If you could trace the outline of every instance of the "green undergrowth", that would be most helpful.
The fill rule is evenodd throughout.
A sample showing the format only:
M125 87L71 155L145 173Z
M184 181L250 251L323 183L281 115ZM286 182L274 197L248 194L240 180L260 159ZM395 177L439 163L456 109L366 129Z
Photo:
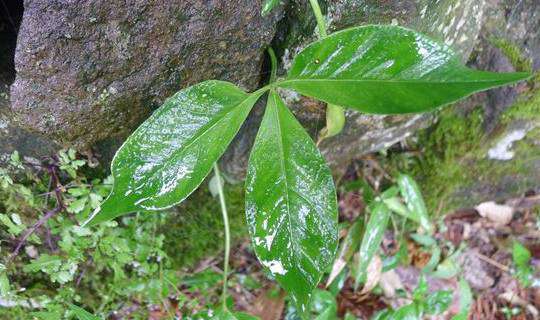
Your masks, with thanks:
M207 187L204 187L192 194L189 199L179 206L177 214L170 216L162 227L165 235L165 249L175 266L182 267L191 267L203 258L220 252L223 248L224 231L222 218L218 200L211 195ZM243 190L242 185L232 185L226 184L225 189L230 222L232 241L236 240L247 235L247 228L245 223Z
M492 200L510 195L518 196L530 188L538 186L537 174L540 157L540 128L537 127L528 133L524 139L513 143L512 150L516 153L511 161L492 160L487 157L488 150L515 127L523 123L540 123L540 92L538 90L527 97L523 97L502 115L497 129L491 135L486 135L482 126L482 108L477 108L467 115L458 113L454 108L447 108L440 112L437 123L431 127L420 132L409 144L420 152L421 156L411 156L406 153L397 153L389 156L389 166L392 171L408 172L414 176L420 184L430 211L436 214L443 214L450 210L473 205L481 201ZM485 199L490 192L493 198Z
M177 209L160 212L140 212L90 227L79 227L100 204L110 191L112 180L95 178L95 170L90 170L87 162L73 150L65 151L37 166L28 165L17 152L0 167L0 259L0 299L13 307L0 307L0 319L70 319L68 303L76 304L101 316L105 316L124 307L126 300L144 306L130 313L130 319L148 319L147 305L162 303L189 274L180 270L193 265L202 258L220 251L224 235L218 200L211 195L206 183L187 201ZM246 234L243 211L243 187L227 185L225 189L229 208L233 238L237 239ZM10 257L23 235L47 212L58 206L58 198L65 208L50 218L30 236L17 255ZM184 306L193 301L178 293L179 305ZM46 196L54 184L59 192Z

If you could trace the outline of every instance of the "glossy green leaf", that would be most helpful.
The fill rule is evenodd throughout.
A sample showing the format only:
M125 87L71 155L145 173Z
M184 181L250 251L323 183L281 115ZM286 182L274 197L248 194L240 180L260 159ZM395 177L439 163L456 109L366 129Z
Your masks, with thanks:
M367 268L371 260L379 248L383 238L389 219L391 212L385 204L381 202L377 202L373 204L370 217L366 227L359 252L357 272L355 277L356 281L356 286L365 281L366 273Z
M460 278L459 283L459 313L453 317L452 316L452 320L467 320L470 308L473 302L473 296L472 291L468 283L464 278Z
M533 272L533 268L530 266L531 254L529 250L519 242L515 241L513 245L512 253L513 259L514 264L516 268L515 275L516 277L524 287L529 287L531 284L531 280Z
M93 315L82 308L79 307L75 305L70 305L70 309L73 314L79 319L77 320L102 320L98 317Z
M528 267L531 258L531 254L529 250L521 244L518 242L514 242L513 247L512 253L514 264L519 268L521 268Z
M335 298L331 292L323 290L316 289L312 297L311 302L311 310L312 314L311 319L320 320L332 320L337 319L337 303Z
M429 233L433 233L433 227L429 218L424 200L422 194L418 185L413 178L408 175L402 174L398 176L397 181L402 195L410 212L414 215L416 221L418 221L422 227Z
M338 232L336 191L330 171L324 159L309 136L287 108L276 92L272 91L269 96L267 108L250 157L246 182L246 209L247 221L254 249L259 259L285 290L290 294L301 314L305 314L311 293L318 283L324 271L331 265L336 253Z
M453 299L453 295L451 291L440 290L429 295L425 301L425 313L432 315L439 315L448 309Z
M437 246L435 246L431 248L431 255L430 259L426 265L422 268L422 272L425 273L429 274L433 272L439 263L441 258L441 249Z
M425 247L432 247L437 245L437 243L436 239L428 235L420 234L416 233L412 233L408 236L417 243Z
M2 266L0 263L0 297L7 297L10 293L10 284L9 279L5 270L2 270Z
M414 300L417 300L422 301L429 290L427 280L424 275L420 275L416 287L413 292L413 296Z
M304 95L316 98L328 103L352 108L366 113L389 114L421 112L456 101L475 92L527 79L530 75L526 73L496 73L477 71L461 65L460 59L448 46L440 44L414 31L395 26L372 25L347 29L333 34L308 46L296 56L288 76L279 86L292 89Z
M419 223L418 219L417 218L401 201L398 197L393 197L388 199L384 199L383 201L388 207L391 211L396 213L406 218L414 221Z
M358 318L352 314L351 313L347 313L344 318L344 320L357 320Z
M280 0L265 0L263 5L262 12L261 12L263 16L268 14L269 13L279 4Z
M340 246L339 253L333 264L332 269L328 278L327 283L327 287L333 282L342 271L357 250L360 244L364 230L365 223L363 217L358 217L351 227L349 229L345 238L342 242Z
M232 312L228 310L224 309L220 309L222 310L217 311L215 315L210 319L215 320L255 320L260 319L256 317L245 313L239 312Z
M232 84L221 81L207 81L180 91L170 98L130 136L117 153L112 163L112 172L114 179L113 191L99 209L91 223L94 224L114 218L123 214L143 209L152 210L165 209L181 202L198 187L235 136L254 104L263 92L247 94Z
M337 135L342 132L346 122L345 112L341 107L329 104L326 111L326 126L321 132L321 139L329 138Z

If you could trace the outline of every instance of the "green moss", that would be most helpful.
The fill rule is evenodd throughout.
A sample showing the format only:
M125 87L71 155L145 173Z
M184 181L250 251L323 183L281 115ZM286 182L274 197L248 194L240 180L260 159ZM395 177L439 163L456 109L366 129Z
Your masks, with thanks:
M218 199L211 196L207 187L199 189L186 200L178 209L176 214L170 216L164 226L165 242L164 247L171 258L175 267L189 267L208 255L216 254L223 249L224 235L222 217ZM244 216L244 206L243 185L226 185L225 190L231 229L231 236L234 241L247 235L247 229Z
M490 42L495 46L501 50L504 54L510 61L516 70L517 71L528 72L532 72L532 60L525 57L522 53L520 48L506 39L499 38L497 39L491 39Z
M434 126L419 133L415 144L421 152L421 157L409 158L402 154L392 155L390 167L397 171L403 171L414 175L420 184L431 212L443 214L450 210L473 205L486 200L484 195L488 192L494 201L498 196L517 195L538 184L538 175L530 174L539 171L540 155L540 146L534 141L540 141L540 128L533 129L524 139L515 143L513 147L516 156L510 161L497 161L486 158L487 152L516 121L523 121L540 123L540 90L530 98L519 102L502 115L499 129L495 133L487 137L482 128L482 110L478 108L467 116L461 115L449 108L440 113L438 122Z
M4 320L23 319L27 319L28 317L28 310L24 310L23 308L19 307L14 307L12 308L0 308L0 320Z

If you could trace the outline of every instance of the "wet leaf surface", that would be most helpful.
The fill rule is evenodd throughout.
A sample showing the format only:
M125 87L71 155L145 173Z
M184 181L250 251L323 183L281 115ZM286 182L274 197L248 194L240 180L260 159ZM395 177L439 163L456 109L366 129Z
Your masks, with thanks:
M328 103L352 108L362 112L380 114L394 114L426 111L458 100L475 92L519 81L529 77L528 73L495 73L472 70L462 65L458 56L448 47L431 40L419 33L398 26L377 26L373 25L347 29L333 34L310 45L295 57L292 67L286 80L278 85L295 90L304 95L319 99Z
M253 246L258 258L286 291L290 294L300 310L305 314L311 292L319 282L322 275L330 266L335 256L338 232L337 223L337 207L336 192L330 171L324 159L311 139L284 104L276 92L271 92L265 114L250 157L246 182L246 213Z
M146 121L130 136L117 153L112 163L112 172L114 179L113 191L102 205L100 210L91 223L96 224L130 212L143 209L156 210L170 207L181 202L198 187L235 136L260 94L256 93L249 95L230 83L219 81L207 81L180 91L170 98Z
M400 192L405 200L407 207L414 217L414 220L420 223L421 227L429 233L433 233L434 229L430 220L424 200L422 194L418 185L410 175L400 174L397 180L400 190Z
M102 320L98 317L93 315L84 309L80 307L73 305L70 306L71 311L76 317L79 320Z
M265 0L264 4L263 5L262 12L261 12L263 16L268 14L279 4L280 0Z
M391 212L385 204L381 202L376 202L373 206L369 220L367 224L359 252L357 273L355 277L356 279L356 286L365 281L367 268L371 261L371 260L378 250L383 238L389 219Z

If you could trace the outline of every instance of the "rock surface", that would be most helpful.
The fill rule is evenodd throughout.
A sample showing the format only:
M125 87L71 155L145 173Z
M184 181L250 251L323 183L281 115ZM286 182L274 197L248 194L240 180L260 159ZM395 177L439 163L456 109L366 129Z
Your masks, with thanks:
M260 17L260 1L246 0L223 1L179 0L160 2L137 0L122 2L102 0L96 1L70 1L26 0L22 24L20 28L15 59L17 75L11 90L11 106L24 126L48 136L59 142L83 148L113 137L124 137L130 132L170 95L185 86L213 78L232 81L248 89L254 89L258 84L264 49L273 38L277 15Z

